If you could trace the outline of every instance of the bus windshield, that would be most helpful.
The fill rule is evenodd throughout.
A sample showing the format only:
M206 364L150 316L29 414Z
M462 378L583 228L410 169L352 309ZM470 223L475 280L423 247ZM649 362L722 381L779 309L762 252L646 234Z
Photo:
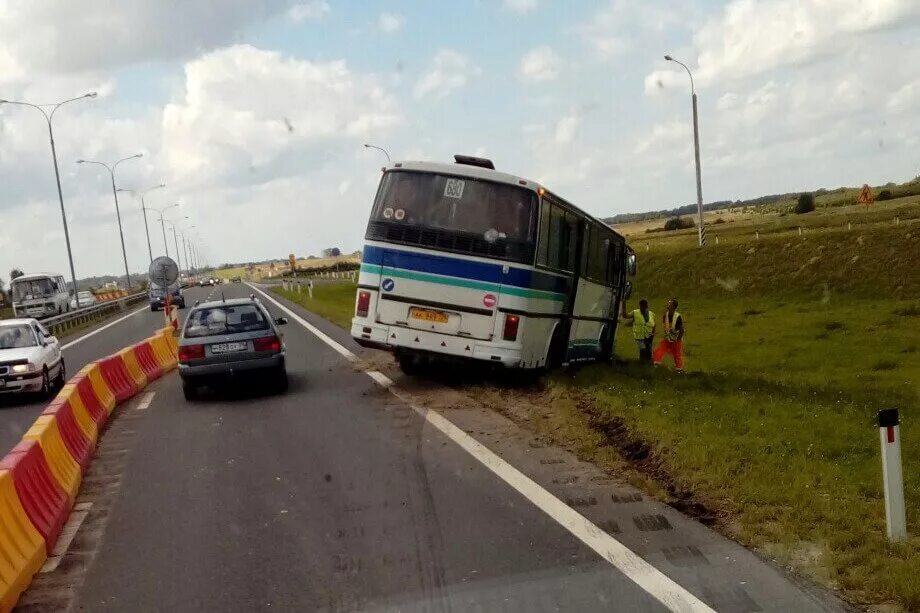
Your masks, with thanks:
M527 243L534 242L536 204L536 195L530 190L510 185L471 178L423 172L391 171L384 174L371 217L375 221L476 235L490 243L504 240Z
M13 302L18 302L46 297L54 293L53 287L50 279L45 278L25 281L14 280L11 285L12 298Z

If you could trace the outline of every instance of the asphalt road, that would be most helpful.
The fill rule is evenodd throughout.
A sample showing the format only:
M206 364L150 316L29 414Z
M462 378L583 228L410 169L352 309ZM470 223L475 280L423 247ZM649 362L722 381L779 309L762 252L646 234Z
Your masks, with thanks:
M291 387L284 395L263 395L255 383L186 403L176 374L158 381L147 391L149 406L123 406L103 442L86 483L108 499L81 496L96 507L58 575L46 575L39 588L78 611L400 610L405 611L667 611L651 592L672 581L644 562L623 565L606 560L572 534L601 532L592 525L566 527L477 458L401 400L390 394L303 326L293 320L284 330ZM701 601L699 606L679 610L825 610L835 608L833 601L817 599L747 552L688 519L684 530L657 533L632 530L630 547L655 551L649 558ZM298 309L297 313L356 352L347 335ZM624 573L641 574L645 565L652 571L643 588ZM247 286L221 286L228 297L248 294ZM25 601L39 604L46 595L33 593ZM643 501L621 505L642 513ZM718 551L721 562L710 563L704 557ZM676 546L665 561L662 543ZM274 316L284 314L266 301Z
M88 363L101 358L152 335L155 330L165 324L162 311L152 312L144 304L132 306L125 314L112 320L106 320L74 337L62 338L63 352L69 378ZM19 442L23 433L27 430L48 404L48 400L22 395L0 395L0 454L4 454ZM205 288L193 288L185 291L190 304L207 295Z

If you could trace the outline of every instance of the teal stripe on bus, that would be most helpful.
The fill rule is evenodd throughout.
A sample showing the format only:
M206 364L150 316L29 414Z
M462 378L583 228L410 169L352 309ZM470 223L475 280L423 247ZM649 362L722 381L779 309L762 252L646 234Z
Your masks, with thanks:
M502 286L492 283L450 277L446 277L387 267L386 276L459 287L522 297L559 301L565 301L565 295L560 293L538 290L527 289L510 286ZM382 266L366 264L362 264L360 270L369 274L383 275Z

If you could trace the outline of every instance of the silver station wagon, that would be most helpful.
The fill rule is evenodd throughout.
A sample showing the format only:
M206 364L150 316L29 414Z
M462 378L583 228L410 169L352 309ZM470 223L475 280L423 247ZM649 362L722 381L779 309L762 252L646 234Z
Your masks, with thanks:
M267 310L253 295L249 298L228 299L195 305L188 315L178 343L179 372L183 383L183 392L187 400L197 400L200 387L206 385L213 389L240 377L249 376L266 381L274 391L281 393L287 389L287 377L285 363L285 347L277 327L288 322L283 316L273 320Z

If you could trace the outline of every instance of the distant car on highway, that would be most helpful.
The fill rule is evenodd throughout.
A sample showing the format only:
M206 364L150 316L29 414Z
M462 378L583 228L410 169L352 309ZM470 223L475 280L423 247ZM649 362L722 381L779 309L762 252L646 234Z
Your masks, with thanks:
M161 287L155 284L151 284L148 293L150 308L151 312L164 308L166 299L166 291ZM169 289L171 303L181 309L186 308L185 298L178 284L173 284Z
M241 283L242 281L241 277L237 276L230 278L231 283Z
M274 391L281 393L287 389L288 382L285 364L285 348L278 327L288 322L283 316L273 320L263 305L254 298L255 297L208 302L195 306L188 315L178 342L179 371L183 384L183 392L186 400L196 400L201 386L208 385L212 388L242 376L261 376Z
M47 317L61 314L70 310L70 297L67 285L62 275L50 273L37 273L18 277L10 282L11 301L15 315L19 317Z
M80 291L75 298L71 298L70 305L71 310L75 310L79 308L84 308L96 304L97 300L94 294L89 291Z
M0 321L0 394L34 392L47 396L55 389L63 386L66 378L65 364L58 339L33 318L23 318Z

